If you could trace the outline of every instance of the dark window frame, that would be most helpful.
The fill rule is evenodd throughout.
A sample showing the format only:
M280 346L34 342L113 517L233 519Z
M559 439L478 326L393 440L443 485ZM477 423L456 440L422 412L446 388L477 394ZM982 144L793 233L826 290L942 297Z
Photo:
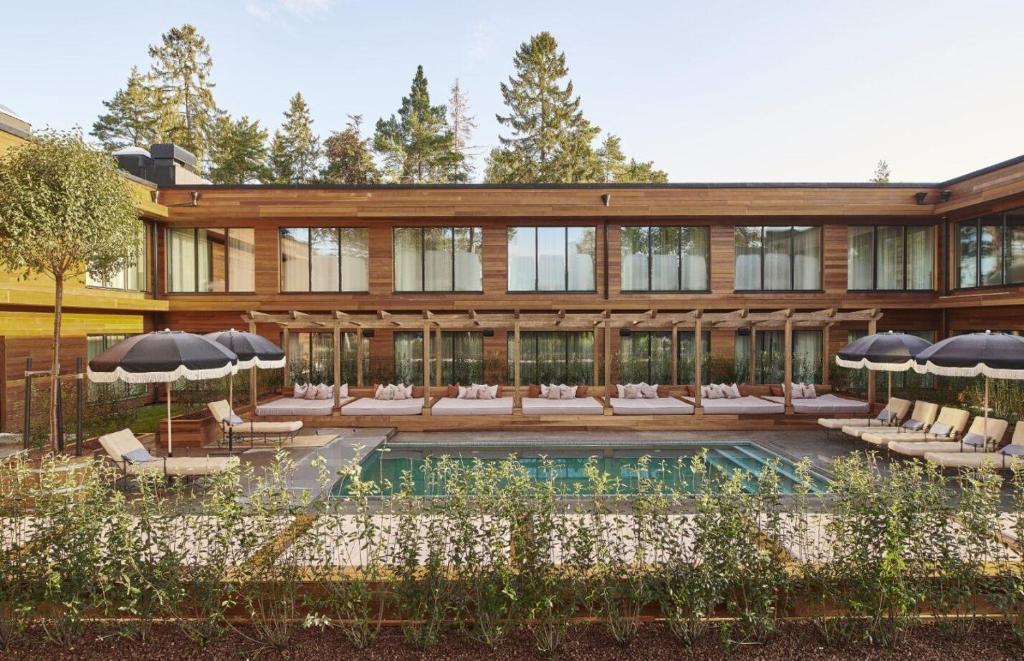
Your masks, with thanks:
M855 227L872 227L872 252L871 256L872 288L849 288L849 269L847 273L847 292L863 293L879 292L892 293L907 292L911 293L936 292L935 276L937 272L935 261L935 247L936 235L934 225L880 224L870 225L852 225L848 227L847 233L848 241L847 250L849 255L849 230ZM903 254L902 267L903 288L878 288L878 251L879 247L878 230L884 227L900 227L902 231L902 250ZM933 231L931 244L932 274L930 287L920 289L908 287L909 264L908 255L908 230L912 227L931 227Z
M392 293L409 294L433 294L442 293L483 294L483 228L478 226L457 226L446 225L442 226L398 226L393 228L392 235ZM425 236L426 231L434 229L451 230L451 248L452 262L451 269L452 285L450 289L426 289ZM396 277L397 277L396 261L395 257L396 251L397 231L402 230L415 230L420 229L420 274L421 282L420 289L397 289ZM480 251L481 273L479 289L458 289L456 285L456 278L457 268L455 256L455 247L456 239L455 230L469 230L471 245L478 231L480 236Z
M506 228L506 260L508 255L508 231L514 229L534 229L534 249L533 253L534 269L534 289L509 289L508 274L506 276L506 293L516 294L553 293L578 294L592 294L597 292L597 274L598 270L597 245L597 226L589 225L514 225ZM569 289L569 244L568 233L569 229L592 229L595 236L593 262L594 287L590 289ZM540 278L539 259L539 229L552 227L563 230L563 255L565 263L563 289L539 289Z
M619 227L620 237L619 263L620 267L620 293L626 294L643 293L710 293L711 271L711 255L710 225L624 225ZM680 232L677 248L677 253L679 260L679 287L672 289L653 289L653 268L652 235L650 230L664 227L704 229L707 233L707 252L705 256L707 287L690 289L683 286L682 241L682 232ZM622 263L621 238L623 231L631 228L639 228L647 230L647 277L648 287L644 289L622 289Z
M155 243L153 233L156 223L143 219L139 219L142 224L143 243L141 251L144 285L141 289L111 286L104 284L89 283L89 276L85 276L85 288L109 291L118 291L136 293L151 293L155 278L151 277L153 258L153 247Z
M733 279L735 287L736 267L735 238L736 230L741 227L750 228L760 228L760 234L759 277L760 287L756 288L734 288L734 293L759 293L766 294L782 293L791 294L822 293L824 285L824 246L823 225L808 224L804 225L772 225L740 225L734 226L734 275ZM786 289L764 289L765 251L765 230L770 227L781 227L789 229L790 288ZM794 229L798 227L804 227L817 229L819 236L818 262L819 266L818 277L818 287L814 289L795 289L796 276L795 265L795 234Z
M957 285L954 290L966 290L989 289L1019 286L1024 285L1024 280L1013 281L1007 279L1007 266L1009 255L1009 241L1007 241L1007 216L1011 213L1024 210L1017 208L955 222L955 241L954 259L956 266ZM1001 264L1000 283L990 284L982 284L981 260L982 256L981 244L982 220L994 216L999 216L999 224L992 225L1000 228L1001 236ZM974 271L976 284L972 286L962 286L960 278L960 268L961 252L960 231L962 227L970 227L974 229L975 261Z
M194 226L195 227L167 227L165 234L165 247L166 251L165 266L165 278L164 293L168 295L213 295L236 294L255 294L255 228L246 226L224 227L226 228ZM199 291L199 245L198 234L199 230L224 230L224 256L223 260L224 272L224 291ZM254 264L254 289L233 291L230 282L229 247L230 233L231 229L248 229L253 230ZM173 230L193 230L193 265L194 291L170 291L171 275L171 243L170 238ZM213 263L212 257L210 261L211 267Z
M369 229L364 226L345 226L283 226L278 228L278 243L279 293L296 294L364 294L368 293L369 289L357 290L343 290L343 256L341 236L341 229L358 229L367 232L367 271L369 271ZM338 253L338 290L312 290L312 275L313 271L312 234L313 230L326 230L324 229L334 230L337 239ZM306 246L307 272L307 289L286 289L284 279L284 256L282 248L282 239L286 230L306 230L307 234ZM369 284L369 276L366 280Z

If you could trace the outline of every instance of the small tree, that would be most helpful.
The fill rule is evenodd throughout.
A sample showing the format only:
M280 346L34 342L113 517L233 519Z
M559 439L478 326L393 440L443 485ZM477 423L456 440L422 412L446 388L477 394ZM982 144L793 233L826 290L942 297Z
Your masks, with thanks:
M109 155L89 148L77 133L46 132L38 135L26 146L8 151L0 160L0 265L26 278L41 275L53 277L55 286L53 341L50 387L50 416L51 442L55 448L58 438L57 405L63 293L66 280L85 274L86 269L97 278L105 278L130 264L140 238L141 228L129 183L119 175L114 161Z
M886 160L878 160L873 178L872 177L871 182L885 184L890 182L891 172L890 168Z

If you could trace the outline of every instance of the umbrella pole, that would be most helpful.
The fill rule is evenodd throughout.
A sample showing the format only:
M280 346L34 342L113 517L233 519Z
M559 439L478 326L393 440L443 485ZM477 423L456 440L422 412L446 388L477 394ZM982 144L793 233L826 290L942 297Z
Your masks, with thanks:
M988 436L987 437L988 429L989 393L989 378L986 374L985 379L984 402L984 434L986 446L984 449L987 450Z
M234 414L233 407L233 381L234 373L229 374L229 405L232 414Z
M171 401L171 384L169 381L166 385L166 400L168 428L168 456L173 456L172 433Z
M887 371L888 378L887 381L887 401L885 409L888 411L888 406L891 401L892 397L892 371ZM887 415L887 421L891 426L892 421L888 419Z

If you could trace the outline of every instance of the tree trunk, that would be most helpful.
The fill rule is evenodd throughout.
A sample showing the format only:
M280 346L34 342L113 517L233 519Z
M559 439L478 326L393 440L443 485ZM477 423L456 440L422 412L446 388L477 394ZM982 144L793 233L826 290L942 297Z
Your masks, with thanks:
M55 276L54 328L50 386L50 415L51 447L52 451L57 451L59 434L63 432L58 427L58 400L60 383L59 374L60 370L59 363L62 316L62 303L64 282L63 274Z

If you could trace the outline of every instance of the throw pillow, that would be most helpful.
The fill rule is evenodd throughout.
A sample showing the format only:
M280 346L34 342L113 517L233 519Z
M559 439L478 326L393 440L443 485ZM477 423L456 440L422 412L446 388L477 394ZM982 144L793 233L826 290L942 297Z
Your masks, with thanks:
M567 400L575 398L574 390L575 389L565 384L558 385L559 395L559 399Z
M135 464L153 461L157 460L144 448L137 448L126 453L122 454L122 459L129 464Z
M576 398L583 398L588 396L588 386L584 385L581 385L576 387Z
M658 395L657 386L645 385L640 388L643 399L657 399Z
M642 393L639 385L629 384L625 386L624 391L625 399L638 399L642 397Z
M233 412L228 419L228 424L231 426L239 425L243 423L243 419Z
M708 399L720 399L724 397L724 395L720 386L716 384L713 384L708 387Z
M479 390L475 385L470 387L466 388L463 399L470 400L475 400L479 399Z
M975 447L983 447L988 443L984 435L976 433L969 433L963 437L963 444Z
M805 399L813 399L817 398L817 393L814 384L805 384L803 387L803 395Z
M318 392L317 393L317 400L329 400L333 399L334 393L334 386L325 384L322 384L317 387Z
M911 419L906 422L901 426L904 428L913 431L918 431L923 429L925 425L922 421Z
M478 387L478 395L479 399L488 400L493 400L495 397L496 389L486 385L482 385Z
M341 387L339 395L342 398L347 398L349 395L349 387L347 383L344 383Z
M625 386L620 384L616 384L617 398L621 399L625 398Z
M405 398L407 399L412 398L413 386L414 385L407 385L409 386L404 386L405 392Z
M948 436L952 430L952 426L946 423L940 422L936 422L931 426L930 432L938 436Z
M546 394L542 395L547 399L552 400L560 399L560 394L558 386L549 385L546 389Z
M306 400L316 400L318 392L318 388L314 385L310 385L306 389L303 398Z
M416 385L412 387L410 399L415 399L424 398L425 394L425 387Z
M300 384L296 383L293 387L293 398L304 398L308 388L308 384Z
M538 398L542 397L542 389L540 385L535 384L531 384L528 388L527 395L530 398Z
M445 397L450 398L458 398L459 394L459 390L457 386L453 385L447 386Z
M380 383L376 388L374 392L374 399L381 400L383 399L383 395L384 385Z
M540 396L543 397L547 397L548 395L548 391L550 386L546 384L541 384L540 387Z

